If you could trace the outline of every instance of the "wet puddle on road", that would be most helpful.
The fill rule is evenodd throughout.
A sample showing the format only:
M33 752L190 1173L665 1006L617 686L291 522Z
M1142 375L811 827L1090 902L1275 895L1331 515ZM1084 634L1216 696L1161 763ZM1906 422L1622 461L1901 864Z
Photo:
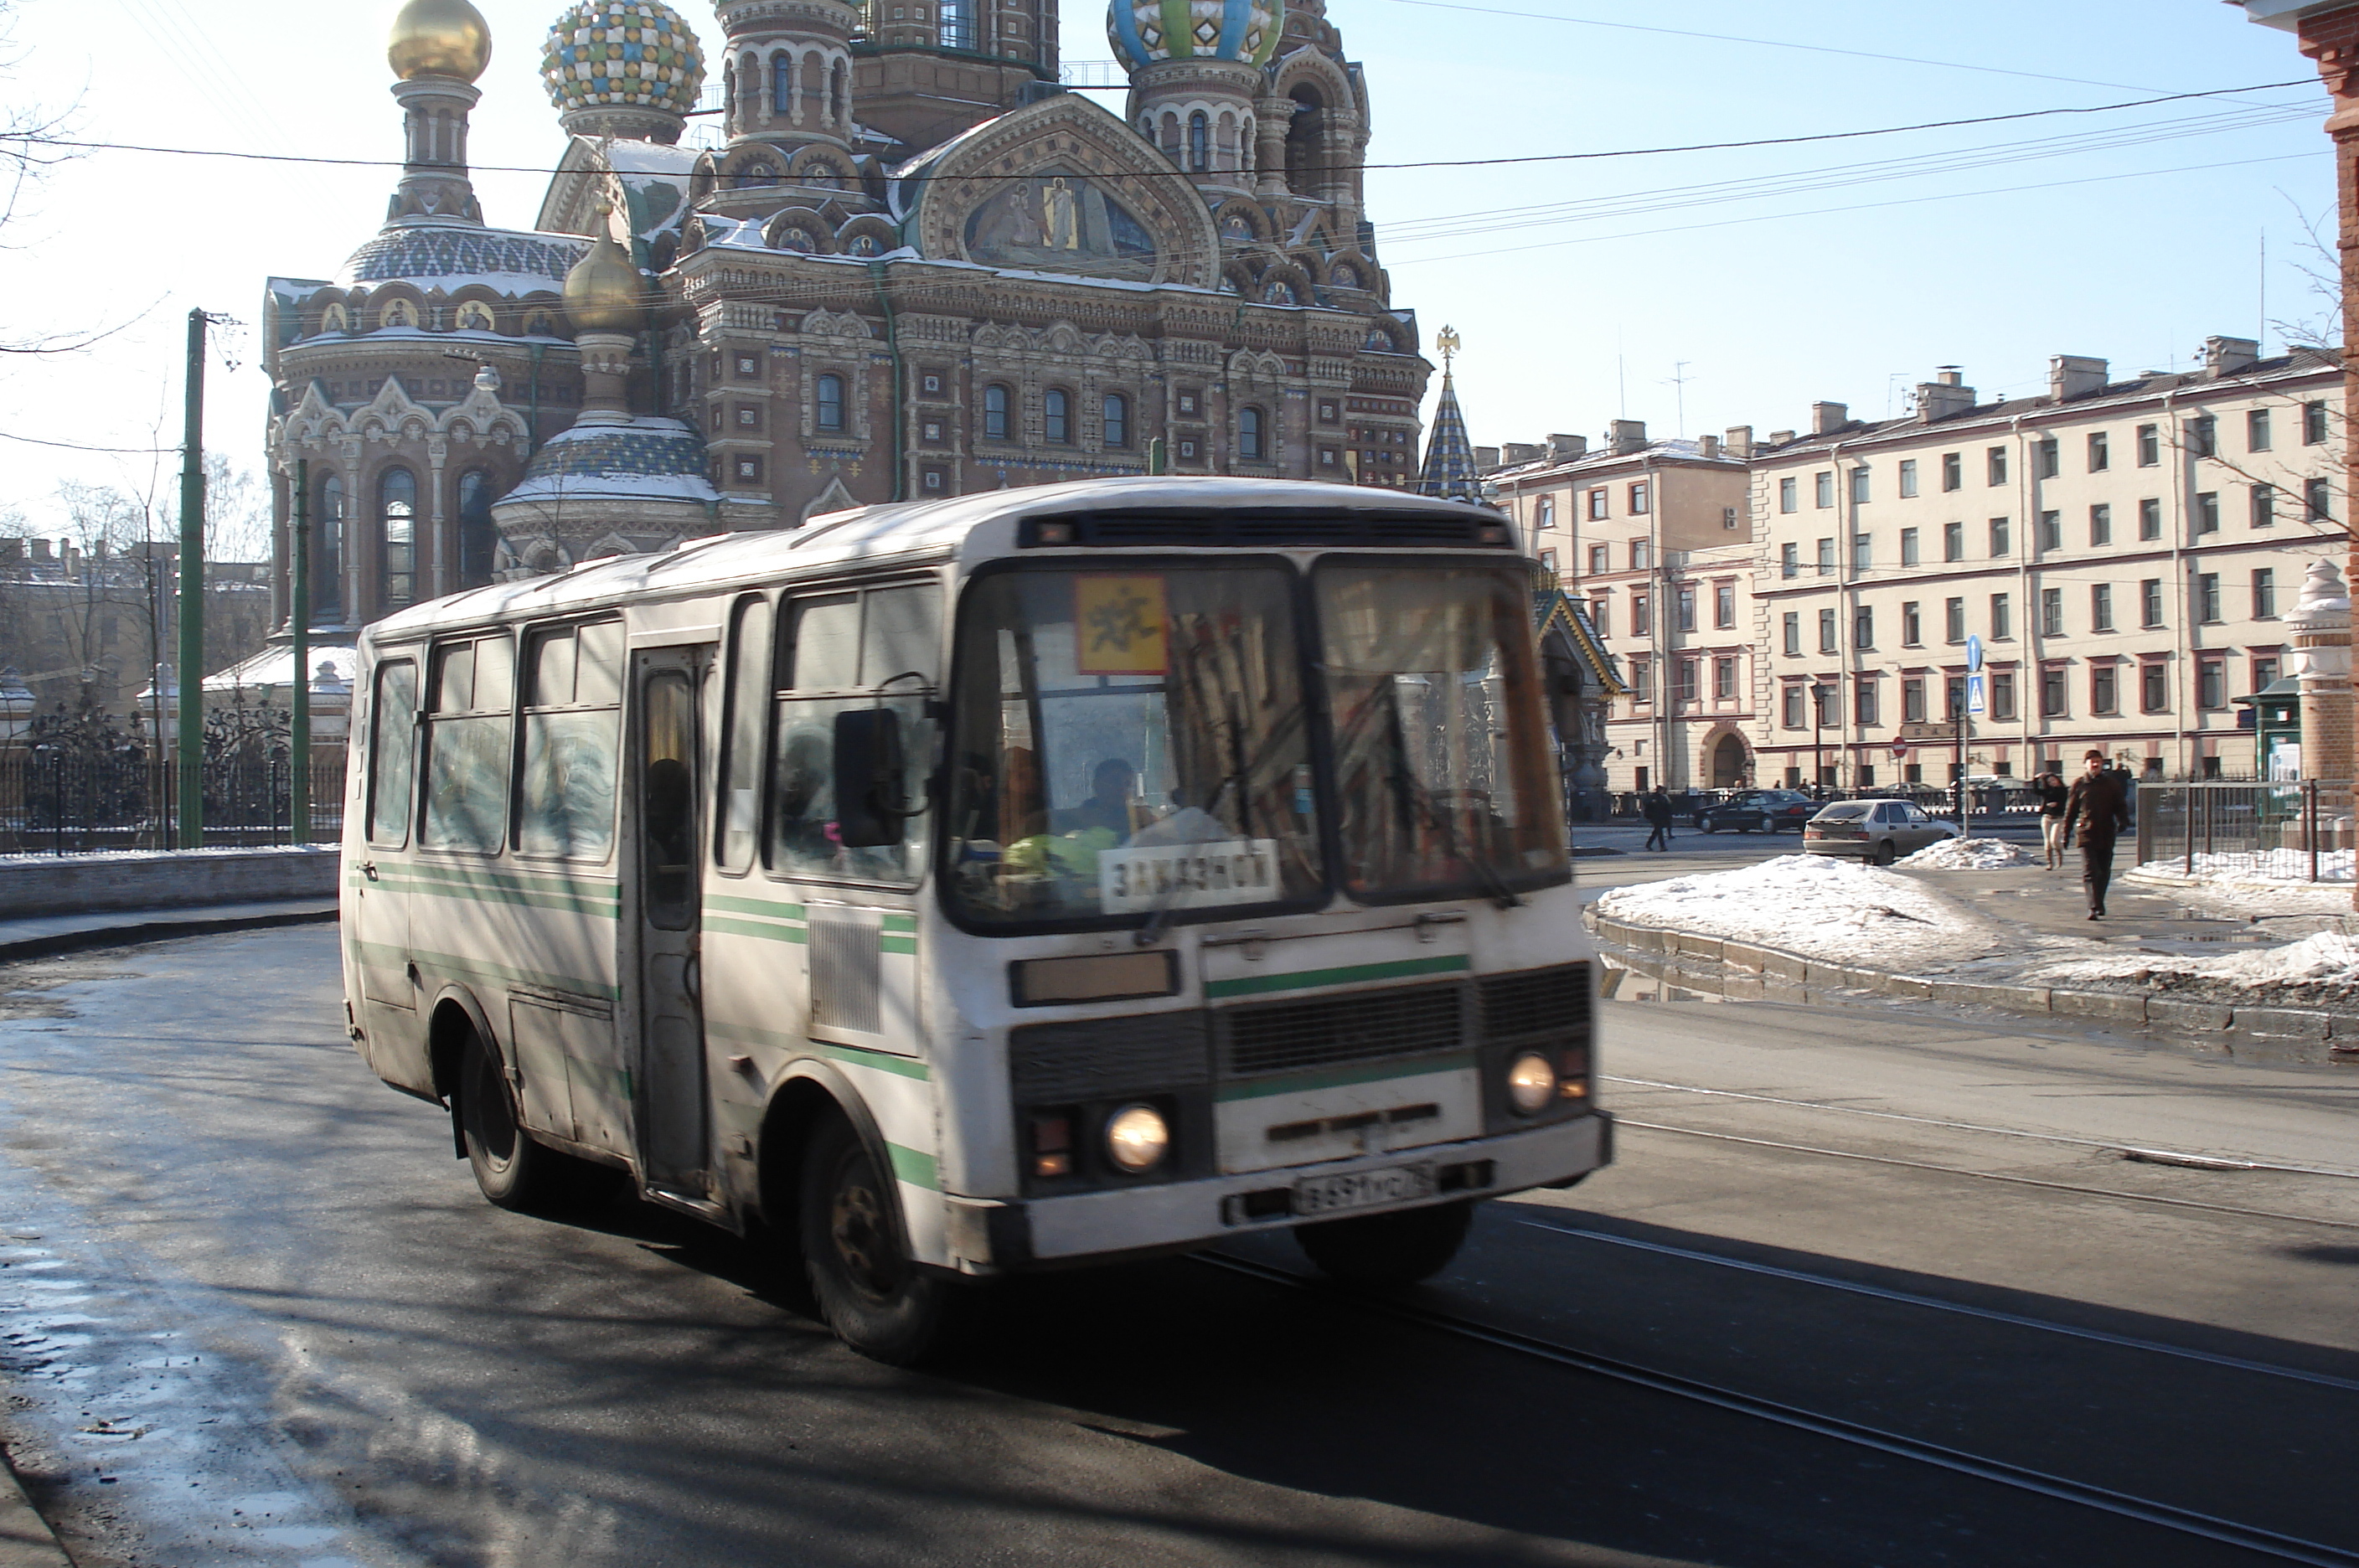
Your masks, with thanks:
M1679 986L1603 951L1598 955L1600 968L1598 992L1600 999L1633 1002L1682 1002L1722 1003L1730 999L1723 996L1696 991Z

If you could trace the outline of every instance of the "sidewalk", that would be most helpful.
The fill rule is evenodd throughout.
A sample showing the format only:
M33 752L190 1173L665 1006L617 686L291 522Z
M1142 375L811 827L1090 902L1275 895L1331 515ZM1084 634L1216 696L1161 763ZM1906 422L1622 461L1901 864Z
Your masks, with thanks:
M72 1568L71 1563L47 1525L26 1498L15 1475L5 1463L0 1463L0 1568Z

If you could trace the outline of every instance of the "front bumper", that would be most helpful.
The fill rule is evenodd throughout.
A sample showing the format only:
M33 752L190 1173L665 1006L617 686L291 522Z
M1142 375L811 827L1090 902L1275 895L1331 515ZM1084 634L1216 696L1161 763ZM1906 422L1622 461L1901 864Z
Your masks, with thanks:
M1251 1218L1247 1197L1290 1187L1296 1176L1347 1174L1430 1161L1439 1169L1488 1166L1489 1181L1389 1208L1407 1209L1468 1197L1493 1197L1544 1186L1566 1185L1611 1162L1613 1117L1600 1110L1545 1127L1298 1167L1018 1202L995 1202L946 1196L956 1265L962 1272L991 1273L1200 1244L1245 1231L1290 1226L1300 1220L1289 1212ZM1353 1211L1357 1214L1387 1212L1380 1207Z

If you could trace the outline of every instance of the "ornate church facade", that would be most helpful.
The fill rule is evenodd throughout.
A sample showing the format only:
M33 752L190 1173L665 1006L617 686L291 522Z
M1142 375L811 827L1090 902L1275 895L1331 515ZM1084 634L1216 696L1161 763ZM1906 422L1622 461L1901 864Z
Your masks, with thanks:
M716 0L722 42L712 61L685 19L659 0L576 0L548 35L541 70L568 139L531 230L487 225L468 178L467 129L493 40L469 0L408 0L389 54L407 127L406 166L383 227L330 279L272 278L265 310L283 621L298 473L308 474L314 626L348 630L411 603L486 582L720 530L784 528L844 506L1151 470L1414 485L1419 407L1429 374L1412 315L1393 306L1361 189L1368 93L1318 0L1114 0L1107 31L1131 81L1125 116L1059 87L1051 0ZM679 145L711 70L720 81L725 144L704 151Z

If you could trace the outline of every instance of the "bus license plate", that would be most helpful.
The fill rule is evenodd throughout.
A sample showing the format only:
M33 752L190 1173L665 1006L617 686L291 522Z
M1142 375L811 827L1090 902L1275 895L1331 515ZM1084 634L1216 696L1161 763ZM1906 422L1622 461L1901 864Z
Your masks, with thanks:
M1298 1216L1314 1216L1425 1198L1434 1194L1433 1165L1424 1164L1299 1179L1294 1186L1293 1213Z

